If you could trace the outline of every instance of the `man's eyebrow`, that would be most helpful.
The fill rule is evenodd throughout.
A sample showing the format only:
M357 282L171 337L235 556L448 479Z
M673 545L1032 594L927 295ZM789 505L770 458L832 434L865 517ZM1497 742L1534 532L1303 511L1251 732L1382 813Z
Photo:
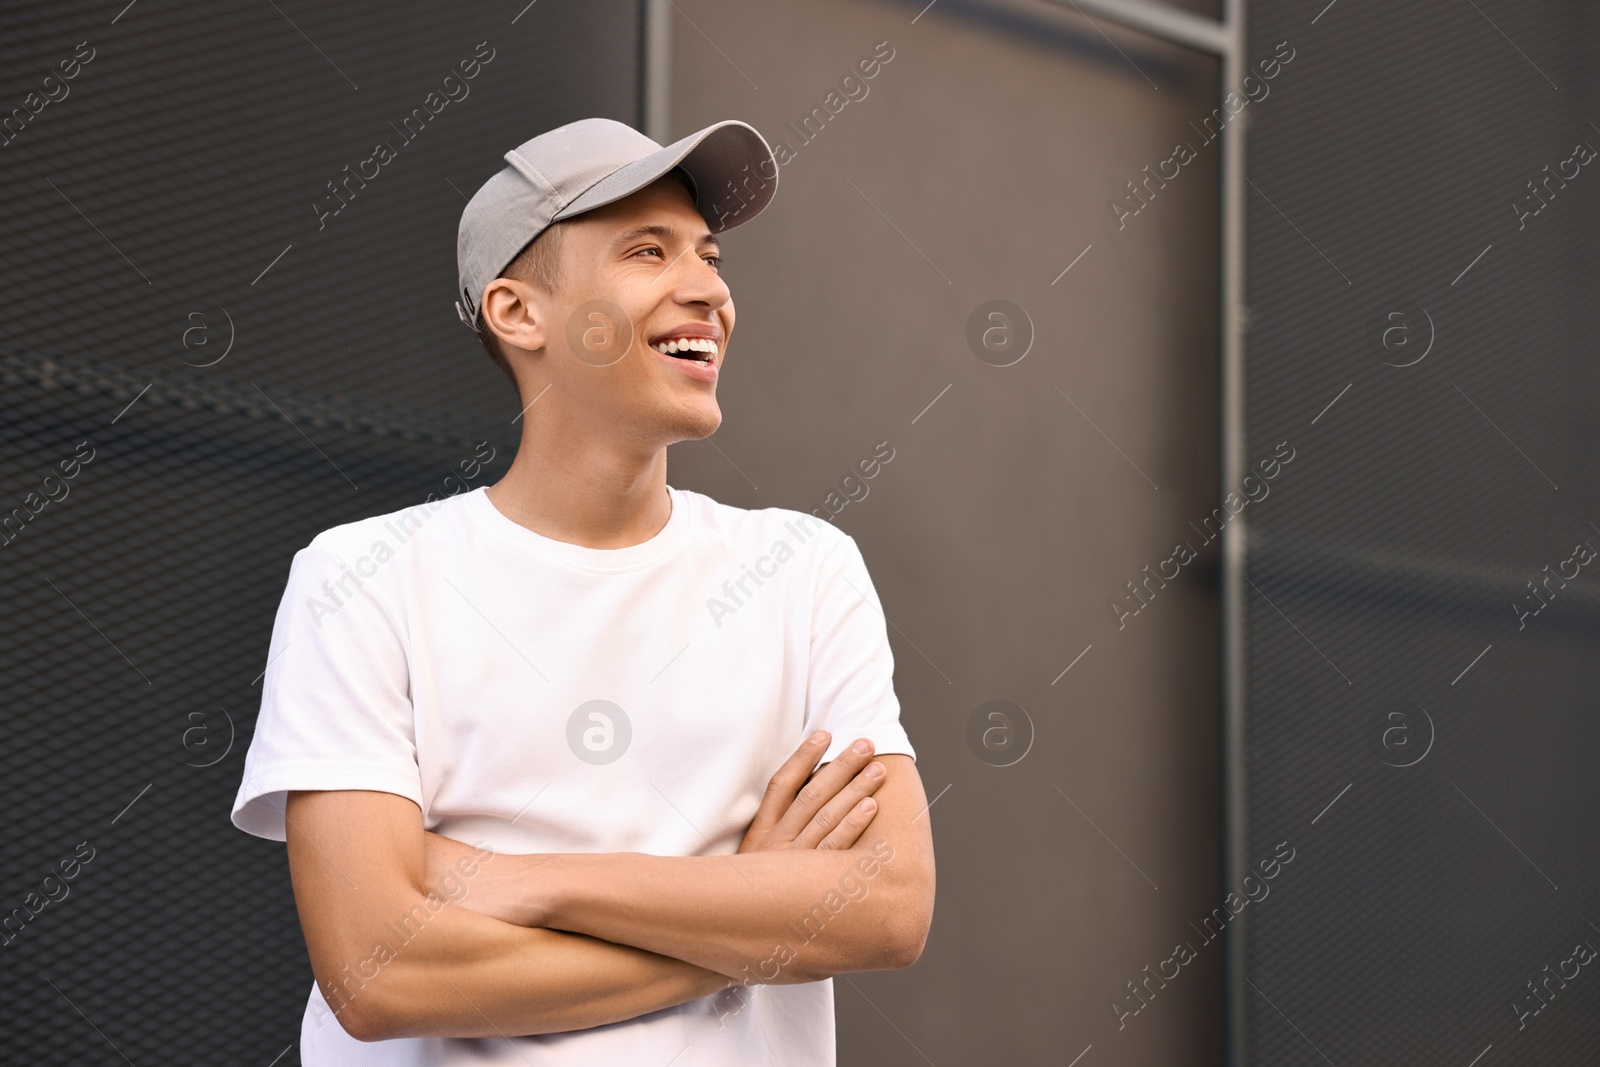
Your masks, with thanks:
M615 246L623 245L642 237L654 236L665 240L681 236L680 231L671 226L657 223L640 226L622 233L613 238L611 243ZM720 245L715 235L708 232L702 235L696 242L697 247L719 249Z

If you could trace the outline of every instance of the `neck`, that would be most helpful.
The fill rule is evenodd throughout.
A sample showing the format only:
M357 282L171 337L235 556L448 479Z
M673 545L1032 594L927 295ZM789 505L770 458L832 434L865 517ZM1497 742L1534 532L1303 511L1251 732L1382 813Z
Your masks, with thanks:
M664 527L673 508L666 489L666 446L644 445L613 432L597 432L592 421L567 418L558 405L540 405L525 415L519 451L506 475L486 491L493 504L510 519L551 539L598 549L624 548L647 541Z

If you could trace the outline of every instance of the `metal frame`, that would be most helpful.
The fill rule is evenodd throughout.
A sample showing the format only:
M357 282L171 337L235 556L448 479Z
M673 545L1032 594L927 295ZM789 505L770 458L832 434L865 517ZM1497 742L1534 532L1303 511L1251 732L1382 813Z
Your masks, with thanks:
M1241 113L1221 131L1220 250L1219 497L1226 487L1241 485L1246 472L1244 345L1244 137L1247 117ZM1221 547L1221 666L1223 814L1222 836L1224 892L1241 883L1249 868L1246 854L1245 667L1245 583L1247 520L1242 511L1223 528ZM1169 42L1217 56L1223 61L1218 103L1246 75L1245 0L1221 0L1221 22L1152 0L1052 0L1087 17L1091 14ZM640 0L644 24L642 114L646 133L661 144L669 143L670 53L671 0ZM1245 1060L1245 912L1226 927L1224 952L1225 1060L1229 1067L1243 1067Z
M1231 2L1224 0L1224 21L1220 22L1173 7L1158 0L1054 0L1078 10L1080 14L1096 14L1125 26L1168 41L1227 58L1237 52L1242 40L1242 24L1235 16L1242 16L1242 11L1235 13Z

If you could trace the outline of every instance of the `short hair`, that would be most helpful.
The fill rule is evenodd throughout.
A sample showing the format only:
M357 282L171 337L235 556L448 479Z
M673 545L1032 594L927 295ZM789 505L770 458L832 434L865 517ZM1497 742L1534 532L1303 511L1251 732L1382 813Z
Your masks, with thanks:
M534 285L551 294L558 292L564 281L561 258L563 222L554 222L520 250L497 277L512 279ZM516 387L516 378L496 336L485 318L481 318L477 334L480 342L491 359Z

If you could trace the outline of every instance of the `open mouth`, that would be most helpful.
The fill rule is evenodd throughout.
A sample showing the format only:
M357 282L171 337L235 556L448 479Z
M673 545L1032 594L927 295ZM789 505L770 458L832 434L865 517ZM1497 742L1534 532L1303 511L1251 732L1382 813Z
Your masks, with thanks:
M714 362L718 344L713 340L702 338L675 338L655 343L650 346L657 352L676 358L693 360L705 363Z

